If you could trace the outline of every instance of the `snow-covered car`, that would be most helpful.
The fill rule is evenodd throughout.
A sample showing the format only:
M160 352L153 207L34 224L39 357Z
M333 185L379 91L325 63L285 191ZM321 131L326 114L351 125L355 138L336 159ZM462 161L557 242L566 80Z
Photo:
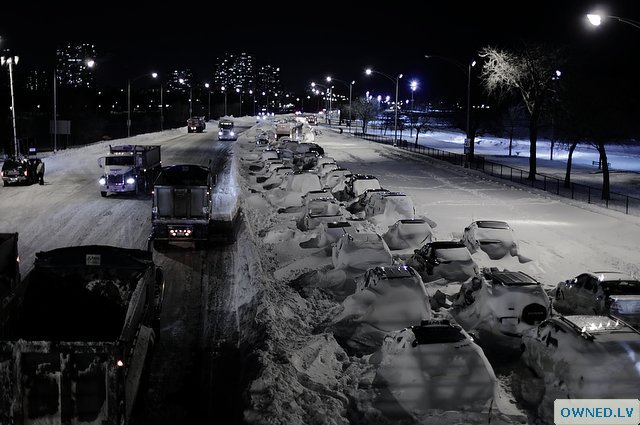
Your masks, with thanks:
M484 251L492 260L497 260L503 258L508 254L514 256L518 256L518 244L513 230L507 222L495 220L475 220L464 229L462 240L472 254L480 250Z
M636 327L640 327L640 281L625 273L614 271L592 271L583 273L575 277L558 283L555 291L554 308L560 313L573 315L582 314L610 314Z
M351 170L341 167L335 169L330 171L322 177L322 186L334 192L335 192L343 189L346 181L352 174Z
M327 255L332 255L332 245L340 239L344 235L357 233L357 229L348 221L336 221L334 222L321 222L315 231L315 235L311 238L299 244L301 248L324 248Z
M276 207L281 208L298 207L302 206L304 195L311 191L317 190L321 190L319 177L314 173L306 171L295 171L286 175L281 184L274 190L268 193L267 200Z
M497 398L499 391L496 375L484 352L461 326L448 319L434 318L406 328L389 333L384 339L380 350L372 355L371 362L379 363L375 380L379 380L386 384L395 401L407 412L420 415L424 415L436 410L442 412L450 410L465 411L464 421L455 421L455 423L484 423L488 412ZM443 419L439 422L436 418L432 423L454 423Z
M334 318L330 327L338 339L342 340L345 344L362 352L379 349L385 334L411 325L432 317L429 299L419 275L411 268L407 266L376 266L368 269L359 283L355 293L344 299L340 313Z
M335 269L349 269L357 271L365 272L368 268L379 265L393 265L393 257L386 243L379 234L373 233L355 233L343 235L332 247L332 262Z
M499 270L495 268L481 270L481 284L477 286L462 285L457 296L453 301L452 314L459 323L469 332L475 333L481 340L485 340L489 343L493 342L514 349L518 348L521 335L527 330L536 326L549 317L550 311L550 298L544 290L540 282L523 272L519 271Z
M352 174L346 182L345 181L344 193L346 197L351 199L355 199L362 195L366 190L373 189L380 189L381 187L380 183L376 177L372 175L364 174L356 173L358 174Z
M321 179L331 171L340 168L338 164L335 162L326 162L322 163L318 162L315 168L315 172L319 175ZM322 158L317 159L320 160L324 158Z
M640 354L640 332L610 315L558 315L548 319L524 332L521 339L521 360L533 374L514 386L516 397L524 400L531 405L539 405L538 410L542 417L552 418L554 409L553 404L555 399L637 399L640 390L640 370L638 366L638 358ZM542 385L535 383L542 380Z
M429 242L425 244L420 248L415 250L413 255L406 260L406 264L411 266L418 271L425 282L429 282L441 280L448 282L463 282L479 274L479 269L466 246L459 241L453 240L448 241L443 240Z
M414 219L402 219L389 226L387 231L382 236L385 241L391 250L397 250L416 249L427 243L432 241L433 235L433 230L430 224L425 219L412 218Z
M414 218L415 214L415 208L411 199L403 192L393 191L389 191L381 194L379 196L371 197L364 208L365 218L369 219L375 216L383 215L388 216L398 217L394 222L398 219L409 218Z
M342 204L332 196L330 197L320 198L316 198L308 202L305 208L304 213L299 226L301 230L312 230L319 226L320 223L325 222L334 222L343 220L345 211Z
M356 199L351 201L347 209L350 212L357 215L362 218L366 217L365 216L364 210L373 197L378 197L390 192L388 189L380 188L375 189L368 189Z

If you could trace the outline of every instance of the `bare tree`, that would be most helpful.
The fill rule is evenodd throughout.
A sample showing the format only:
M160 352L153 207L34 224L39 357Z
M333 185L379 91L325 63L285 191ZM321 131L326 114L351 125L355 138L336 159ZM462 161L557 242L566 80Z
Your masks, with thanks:
M529 179L535 180L536 172L536 146L538 134L538 126L542 115L555 96L558 75L557 71L562 64L563 60L560 50L539 46L526 46L518 52L509 52L492 47L484 47L479 54L485 60L483 64L480 77L484 88L491 95L502 97L515 91L520 94L529 114L530 151L529 164Z
M366 98L362 97L355 99L352 103L353 113L353 117L362 121L362 132L366 134L368 123L376 117L377 113L377 106L370 102Z

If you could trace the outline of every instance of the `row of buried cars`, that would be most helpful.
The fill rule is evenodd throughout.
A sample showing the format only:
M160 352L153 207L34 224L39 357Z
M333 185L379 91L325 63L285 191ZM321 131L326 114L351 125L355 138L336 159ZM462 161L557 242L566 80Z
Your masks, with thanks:
M640 281L620 272L587 272L561 283L552 291L545 291L541 283L527 273L492 267L479 269L472 254L480 253L497 264L505 257L521 257L515 231L503 220L475 220L463 230L461 239L440 240L435 237L436 222L417 214L410 197L401 192L383 188L376 176L356 173L342 167L316 144L276 138L267 131L257 132L255 143L261 153L249 163L249 173L254 179L254 187L280 214L292 214L298 230L308 236L298 244L303 249L327 257L327 265L298 277L294 284L303 291L320 288L328 292L341 306L338 313L327 321L326 327L351 355L369 355L378 366L376 378L388 385L395 403L412 412L424 412L431 409L456 410L486 414L499 405L499 385L489 358L497 354L514 368L512 388L517 400L551 422L555 398L637 398L640 394L640 331Z

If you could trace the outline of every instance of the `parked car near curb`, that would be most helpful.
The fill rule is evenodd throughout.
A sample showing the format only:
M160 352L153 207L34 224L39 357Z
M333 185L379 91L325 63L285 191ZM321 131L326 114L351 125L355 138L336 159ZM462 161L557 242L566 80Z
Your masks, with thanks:
M636 327L640 327L640 281L625 273L614 271L589 271L567 280L558 283L555 291L554 308L564 314L610 314L623 320Z
M531 406L537 406L539 415L553 422L554 399L638 399L640 384L640 371L638 367L638 358L640 354L640 332L619 319L609 315L558 315L547 319L538 325L527 330L522 334L520 360L529 370L529 376L525 375L514 387L516 398L524 401Z
M452 240L448 241L441 240L429 242L425 244L420 248L415 250L413 255L405 263L411 266L418 271L425 282L430 282L442 279L448 282L463 282L474 276L479 275L479 269L466 246L461 242Z
M513 230L506 221L490 220L475 220L463 230L463 236L462 240L472 254L480 250L484 251L492 260L497 260L509 255L514 256L518 256L518 244Z

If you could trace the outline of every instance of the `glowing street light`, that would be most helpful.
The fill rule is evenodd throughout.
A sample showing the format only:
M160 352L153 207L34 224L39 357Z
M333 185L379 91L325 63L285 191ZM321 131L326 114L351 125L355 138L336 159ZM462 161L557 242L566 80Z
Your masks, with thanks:
M223 86L222 85L221 90L224 94L224 115L227 116L227 94L225 86Z
M395 109L394 132L394 146L396 146L398 138L397 137L397 132L398 110L398 81L402 78L403 74L399 74L395 79L391 76L383 72L377 71L370 69L365 70L366 75L370 75L374 73L381 75L387 78L393 82L395 82Z
M596 27L601 25L605 19L613 19L625 23L634 27L640 30L640 22L633 20L616 16L610 15L605 15L598 13L591 13L586 15L587 18L590 24Z
M203 84L208 91L208 121L211 121L211 116L210 103L211 97L210 84L208 83Z
M19 154L19 148L16 129L16 122L15 101L13 79L13 64L17 65L19 58L18 56L7 56L9 57L2 56L0 59L2 66L7 66L9 71L10 83L11 106L12 116L13 131L14 147L14 155L17 157Z
M141 78L146 76L150 76L155 79L159 75L154 72L152 73L148 73L142 74L132 79L128 79L127 84L127 137L130 137L131 133L130 128L131 130L131 83Z
M349 84L345 81L335 78L331 78L333 77L329 76L325 78L327 82L332 82L330 81L334 80L343 84L347 85L349 88L349 127L351 127L352 117L352 87L354 83L355 85L355 80L352 80Z

